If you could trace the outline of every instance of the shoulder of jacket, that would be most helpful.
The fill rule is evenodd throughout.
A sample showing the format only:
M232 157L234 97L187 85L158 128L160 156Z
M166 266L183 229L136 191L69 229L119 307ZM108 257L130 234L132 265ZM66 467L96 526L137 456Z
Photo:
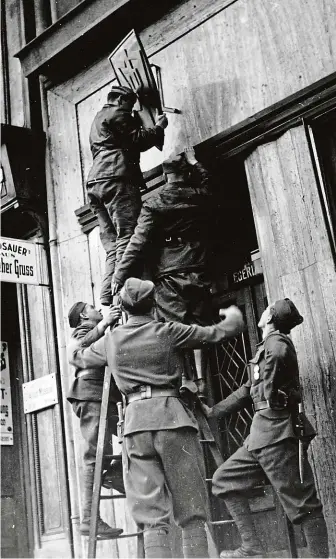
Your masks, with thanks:
M264 342L266 352L267 351L273 351L277 353L285 353L289 350L295 350L293 343L287 335L276 331L268 335Z

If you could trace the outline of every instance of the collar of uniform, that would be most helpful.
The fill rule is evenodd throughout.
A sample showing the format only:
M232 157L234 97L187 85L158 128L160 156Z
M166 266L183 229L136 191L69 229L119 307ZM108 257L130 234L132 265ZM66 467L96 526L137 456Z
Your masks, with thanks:
M288 340L292 345L292 341L286 334L282 333L278 330L275 330L271 332L259 343L258 343L256 347L258 347L265 343L268 339L275 335L279 336L286 340Z
M148 314L146 315L130 315L127 321L127 325L140 325L148 323L154 321L154 319L152 315Z

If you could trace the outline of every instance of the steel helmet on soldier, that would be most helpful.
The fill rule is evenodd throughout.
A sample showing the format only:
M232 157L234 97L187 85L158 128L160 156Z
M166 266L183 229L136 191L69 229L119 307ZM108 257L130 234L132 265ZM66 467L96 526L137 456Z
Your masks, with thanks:
M270 306L270 311L272 315L274 325L282 332L287 333L296 326L303 322L303 318L294 304L289 298L283 298L285 299L278 300Z

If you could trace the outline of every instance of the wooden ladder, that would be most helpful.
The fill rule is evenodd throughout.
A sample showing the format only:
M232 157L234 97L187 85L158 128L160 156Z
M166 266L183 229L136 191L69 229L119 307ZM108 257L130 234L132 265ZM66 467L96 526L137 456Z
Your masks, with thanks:
M96 557L96 549L97 541L112 539L119 539L133 537L137 537L137 557L140 559L144 558L144 553L143 532L139 527L138 531L130 533L123 533L113 538L109 537L101 537L97 536L97 528L100 500L106 500L121 499L126 497L125 494L109 495L101 495L102 475L104 452L104 446L107 424L107 420L112 373L107 366L105 370L101 409L98 437L95 469L91 513L88 547L88 559L92 559ZM121 455L107 455L112 459L121 460Z

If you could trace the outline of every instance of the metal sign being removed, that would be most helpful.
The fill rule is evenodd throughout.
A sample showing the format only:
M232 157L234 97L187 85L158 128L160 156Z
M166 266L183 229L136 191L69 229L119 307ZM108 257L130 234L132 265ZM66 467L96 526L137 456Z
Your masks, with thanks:
M44 269L42 255L43 245L39 243L4 237L0 237L0 261L1 281L16 283L42 285L46 285L46 278L44 277L43 267Z
M126 86L132 89L138 95L139 103L135 108L144 128L151 128L155 123L157 116L162 113L162 107L159 92L147 56L139 38L133 29L115 49L109 57L114 73L119 85ZM163 144L155 146L159 149L162 150Z
M55 405L58 401L56 381L55 373L53 373L26 383L22 384L23 395L24 413L29 413Z

